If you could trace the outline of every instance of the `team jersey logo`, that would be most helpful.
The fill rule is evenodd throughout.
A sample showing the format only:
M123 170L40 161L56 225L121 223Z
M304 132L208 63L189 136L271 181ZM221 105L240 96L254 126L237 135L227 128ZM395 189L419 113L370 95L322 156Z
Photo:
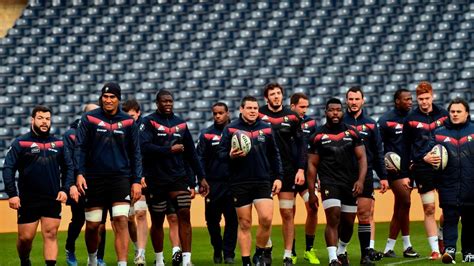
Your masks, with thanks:
M441 135L435 135L435 138L437 142L449 143L457 147L461 146L466 143L470 142L473 140L474 134L470 134L472 135L465 136L459 139L457 139L453 137Z
M144 131L145 129L145 125L142 123L139 128L141 130L139 131Z

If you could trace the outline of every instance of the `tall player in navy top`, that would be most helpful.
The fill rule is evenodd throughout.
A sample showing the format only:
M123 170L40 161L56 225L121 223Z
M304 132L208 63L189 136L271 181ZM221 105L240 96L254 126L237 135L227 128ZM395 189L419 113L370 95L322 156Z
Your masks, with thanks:
M318 204L312 208L308 205L309 195L307 181L302 185L296 186L295 197L297 193L301 196L305 203L306 211L307 214L305 224L305 238L306 248L304 254L304 259L308 261L311 264L321 264L316 254L316 250L313 248L317 221L317 210ZM309 98L303 93L294 93L290 98L290 106L291 110L298 114L302 121L301 126L305 140L305 143L309 143L309 138L314 132L316 128L316 121L312 118L306 115L309 105ZM296 254L295 241L293 241L292 257L294 265L296 262ZM296 212L296 206L294 203L294 216Z
M233 205L233 198L230 190L229 181L229 171L227 162L219 159L218 154L218 149L224 127L230 122L229 111L227 105L221 102L217 102L212 107L212 111L214 124L201 131L197 147L197 153L203 167L207 175L207 180L210 186L210 191L205 200L205 216L211 242L214 249L214 254L213 259L215 264L220 264L224 260L224 264L234 264L235 250L237 239L237 230L238 224L236 211ZM223 214L225 221L224 235L221 237L221 229L220 222Z
M39 222L41 221L41 229L43 237L43 252L46 266L55 266L58 252L57 233L61 217L61 203L65 203L67 199L67 193L74 182L72 162L65 152L62 140L50 135L51 119L51 110L44 106L36 106L33 110L31 116L31 131L14 140L6 155L3 172L3 176L5 183L5 190L9 198L9 207L18 211L18 232L17 249L21 266L31 266L29 257L33 242ZM15 182L15 174L19 171L18 188ZM76 192L73 199L77 202L78 196Z
M353 226L357 210L357 198L363 191L367 168L367 160L363 141L356 129L342 122L343 112L342 102L338 99L332 98L326 103L326 124L319 126L310 138L310 149L308 159L308 169L307 173L309 192L309 206L315 209L317 200L316 194L316 175L320 179L322 203L326 215L327 223L325 234L326 243L329 256L329 265L348 265L347 253L337 255L337 242L339 238L347 244L352 236Z
M177 211L179 228L179 234L182 250L174 250L173 257L173 265L181 263L185 265L191 264L191 252L192 230L190 219L191 200L195 193L195 180L191 181L186 170L187 165L191 166L199 181L201 195L205 197L208 193L209 187L206 181L204 172L198 159L193 140L185 121L173 113L173 106L174 102L171 92L161 89L156 96L157 111L143 118L143 123L140 127L140 139L143 155L143 163L145 180L148 187L147 202L152 222L150 233L155 253L156 265L163 265L163 224L166 213L167 201L171 201Z
M347 110L344 116L343 122L352 126L358 130L363 140L367 157L367 174L365 181L363 193L359 194L357 215L359 222L359 226L358 230L361 255L362 260L361 264L369 265L371 261L380 260L383 256L383 254L374 250L375 228L375 223L373 218L375 201L374 194L374 186L373 170L375 170L380 180L380 192L385 193L388 188L387 173L384 164L383 148L377 123L363 109L365 101L363 92L360 87L351 87L346 93L346 98ZM340 243L339 246L338 254L344 254L347 243Z
M435 175L436 173L431 164L439 162L439 157L432 155L429 151L429 142L433 135L435 129L442 126L448 115L447 111L441 107L433 104L433 90L431 84L427 82L420 82L416 89L416 95L418 104L417 108L413 109L406 118L403 127L403 142L401 158L401 176L408 178L411 170L411 177L415 181L423 203L425 227L431 249L430 259L435 260L441 257L438 243L437 226L435 216Z
M282 218L282 226L284 242L284 250L283 259L285 265L292 265L292 249L294 237L294 221L293 208L295 197L296 185L303 185L305 180L304 173L306 162L306 146L301 126L301 118L287 107L283 106L283 99L284 91L281 85L277 83L270 83L265 86L264 91L264 95L267 105L260 108L259 113L260 118L271 125L274 132L277 144L279 148L284 172L282 188L279 194L280 213Z
M89 255L89 262L94 266L97 262L97 252L99 240L98 231L101 223L104 208L112 205L112 217L115 228L115 246L117 255L118 265L122 266L127 264L127 258L129 238L128 225L128 215L130 207L130 202L134 202L140 198L141 194L140 180L142 176L141 157L138 135L138 128L131 117L120 109L121 89L117 83L106 83L102 88L99 102L100 108L85 113L82 117L76 135L76 146L75 153L77 178L76 182L79 192L86 197L85 211L86 225L86 244Z
M411 194L410 179L407 177L402 177L397 169L391 169L387 168L388 179L391 189L394 194L394 210L390 224L389 235L384 252L384 257L396 257L394 250L397 237L400 231L402 236L403 244L403 257L419 257L418 253L413 248L410 239L409 223L410 225L409 214L411 203ZM394 94L394 108L381 116L378 122L381 136L384 148L384 153L393 152L399 155L402 153L402 148L403 124L406 117L412 106L412 97L411 92L405 89L398 89Z

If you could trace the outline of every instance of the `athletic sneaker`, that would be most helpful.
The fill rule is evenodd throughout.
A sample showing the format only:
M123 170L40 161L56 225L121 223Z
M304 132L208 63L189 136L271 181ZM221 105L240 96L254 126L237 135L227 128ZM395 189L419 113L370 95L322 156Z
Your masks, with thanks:
M312 249L308 251L305 251L304 255L304 259L308 261L311 264L320 264L320 260L318 258L316 254L316 250L314 248L310 248Z
M388 250L385 254L384 252L384 257L391 258L397 258L397 257L396 253L392 250Z
M333 260L329 263L329 266L339 266L344 265L338 260L335 259Z
M262 257L263 257L263 262L264 264L262 265L271 265L272 263L272 247L268 248L266 248L264 249Z
M403 253L403 256L406 258L412 258L419 257L419 255L412 247L408 247Z
M370 258L368 255L364 256L360 261L360 265L363 266L375 266L375 264Z
M371 261L379 261L383 258L384 254L381 252L374 250L376 249L370 248L367 251L367 255L368 255Z
M350 266L348 257L347 252L343 253L345 254L341 254L337 255L338 260L341 264L343 266Z
M291 258L289 257L285 257L283 260L283 266L293 266L293 262Z
M176 252L172 255L172 266L180 266L182 262L182 251L180 250Z
M429 259L432 260L437 260L441 258L441 254L439 252L433 251L430 256Z
M224 264L235 264L235 261L233 257L225 257L224 260Z
M297 256L296 255L292 255L291 257L293 265L294 264L298 263L297 262Z
M137 256L136 256L134 260L134 264L138 266L145 266L146 262L145 260L145 256L141 255Z
M104 259L97 259L97 266L106 266L106 263L102 260Z
M445 264L455 264L455 255L456 251L455 248L449 247L448 246L445 250L445 252L442 257L442 262Z
M76 266L78 265L76 257L74 252L69 252L71 251L66 250L66 258L67 266Z
M463 262L474 262L474 254L470 253L467 253L463 255Z

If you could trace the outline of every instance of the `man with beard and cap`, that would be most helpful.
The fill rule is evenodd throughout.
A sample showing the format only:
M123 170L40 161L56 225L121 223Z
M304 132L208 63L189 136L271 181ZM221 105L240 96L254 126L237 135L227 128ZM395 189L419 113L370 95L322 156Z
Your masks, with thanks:
M313 248L317 223L317 217L319 202L312 208L308 205L309 195L308 186L306 181L304 185L296 186L295 197L297 192L304 200L307 214L305 225L305 237L306 247L304 255L304 259L308 261L311 264L321 264L316 254L315 248ZM316 128L316 121L312 118L306 115L309 105L309 97L303 93L294 93L290 98L290 106L291 110L297 113L302 120L301 127L304 134L305 142L309 144L309 138L314 132ZM293 258L296 257L295 241L293 241L293 248L292 252ZM294 205L294 216L296 212L296 205Z
M221 102L217 102L212 107L212 111L214 124L207 128L201 131L197 147L197 153L206 174L208 183L210 187L210 191L205 200L205 216L210 237L211 243L214 249L214 254L213 259L215 264L220 264L224 260L224 264L234 264L235 250L237 239L237 230L238 222L235 208L233 206L233 199L229 185L229 171L227 163L219 159L218 154L218 147L224 127L230 122L229 111L227 105ZM221 229L220 222L223 214L225 221L224 235L221 237Z
M447 150L449 159L445 168L440 171L437 175L440 207L442 208L444 216L443 233L445 248L445 252L442 257L442 262L446 264L455 264L456 246L458 235L458 225L460 218L462 223L461 236L461 242L463 262L474 262L474 227L472 226L474 222L474 124L471 123L469 112L469 105L464 99L456 98L450 102L448 106L449 118L444 124L444 126L435 130L431 141L430 148L437 144L444 146ZM439 162L431 164L439 168Z
M77 203L69 197L66 204L70 205L72 217L68 227L66 242L65 246L66 254L66 262L68 266L77 266L78 264L75 253L75 243L80 233L85 222L84 203L83 197L80 197ZM73 161L76 135L76 131L80 120L78 119L71 124L69 129L65 132L63 142L64 140L64 149L67 150L67 154L70 158L71 161ZM84 108L84 113L88 112L95 109L99 108L99 106L95 104L87 104ZM103 242L105 235L105 230L102 230L101 239ZM71 188L76 190L78 189L74 186Z
M141 197L141 187L140 183L142 175L141 156L138 134L138 128L132 117L121 110L119 106L121 98L121 90L118 84L110 82L105 84L101 91L100 102L100 108L88 112L83 115L76 133L76 146L75 153L77 178L76 182L79 192L85 196L85 209L86 229L85 236L90 266L97 266L97 252L99 241L99 228L103 214L103 209L111 205L115 239L115 247L119 266L127 265L127 258L129 238L128 225L128 215L130 207L130 202L134 202Z
M284 91L281 85L277 83L270 83L265 86L264 91L264 95L267 105L260 108L259 112L259 116L262 121L269 123L272 127L280 153L284 174L282 181L282 187L280 193L278 194L280 211L282 219L282 227L284 242L284 252L283 257L284 265L293 265L294 263L292 256L293 243L294 239L294 213L293 209L295 197L296 186L304 184L305 180L304 172L305 170L307 149L303 133L301 127L301 120L299 116L289 108L283 106L283 97Z
M380 179L380 193L385 193L388 188L387 174L384 162L383 148L377 123L362 109L365 102L363 92L360 87L351 87L346 93L346 97L347 111L343 118L343 122L356 128L363 140L367 157L367 174L365 181L363 192L358 196L357 205L357 216L359 223L358 232L360 245L361 259L361 265L372 265L374 260L380 260L383 256L383 254L374 250L375 240L375 223L373 218L375 201L374 194L374 185L373 171L374 169ZM345 260L346 247L348 243L344 239L340 239L338 247L338 254L341 260Z
M309 206L315 209L317 200L315 184L317 175L319 178L322 203L326 215L327 223L325 233L326 244L329 256L329 266L343 265L337 255L337 243L339 238L349 242L352 235L353 226L357 210L357 197L362 193L367 170L367 160L363 141L356 129L342 122L343 112L342 102L338 99L332 98L326 104L326 124L319 126L310 138L310 149L308 155L308 168L307 173L309 193Z
M68 190L74 184L73 167L72 162L64 149L62 140L50 135L51 121L51 109L41 105L34 108L31 115L31 131L15 139L7 152L4 165L3 176L5 183L5 190L9 198L9 207L17 211L18 234L17 249L21 266L30 266L31 262L29 258L39 222L41 221L41 230L43 237L43 252L46 266L55 266L58 252L57 233L61 217L61 203L66 203ZM19 171L18 187L15 182L15 174ZM77 202L78 198L77 193L71 197Z
M415 181L422 201L424 213L424 222L429 244L431 248L430 260L435 260L441 258L437 232L437 225L435 217L435 205L436 173L431 164L435 163L439 163L439 157L430 154L428 145L435 129L442 126L448 116L448 112L440 106L433 104L433 90L430 83L424 81L419 83L416 89L416 98L419 105L409 113L404 122L403 129L401 163L401 177L406 178L411 177ZM411 189L410 184L406 184L406 189Z
M144 118L140 127L140 141L143 155L144 177L148 189L147 202L150 213L152 224L150 231L153 247L155 251L155 265L164 265L163 256L163 224L166 213L168 199L170 200L177 212L178 218L180 242L183 250L173 250L172 265L191 265L191 252L192 230L190 219L191 200L195 193L195 181L190 179L186 168L188 164L197 176L199 182L201 195L205 197L208 193L209 187L206 181L202 167L199 162L192 137L185 121L180 118L173 113L173 96L168 90L160 90L156 96L157 111Z
M394 248L398 234L401 231L403 243L403 256L408 258L419 257L418 253L413 248L410 240L409 227L410 223L409 214L411 203L411 193L412 189L406 187L410 187L410 179L401 176L399 171L395 169L389 169L386 164L387 170L387 175L390 186L395 198L393 215L390 224L389 235L384 252L384 257L396 257ZM411 92L406 89L398 89L394 95L394 108L381 116L378 122L381 136L384 147L384 153L393 152L399 155L401 154L402 146L403 122L412 106L412 97Z

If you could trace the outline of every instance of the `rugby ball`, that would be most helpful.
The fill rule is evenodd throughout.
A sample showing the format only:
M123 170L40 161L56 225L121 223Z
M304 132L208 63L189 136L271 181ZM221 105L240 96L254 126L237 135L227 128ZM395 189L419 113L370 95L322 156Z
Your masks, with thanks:
M393 152L387 152L384 157L384 160L386 168L392 168L396 169L397 172L400 171L401 159L399 155L397 153Z
M439 165L435 165L432 167L436 170L444 170L448 162L448 154L447 150L444 146L440 144L437 144L432 148L431 153L438 156L441 158L441 161Z
M239 130L235 132L234 133L231 139L231 145L232 149L242 150L245 154L248 154L251 149L251 147L252 145L250 137L244 132Z

